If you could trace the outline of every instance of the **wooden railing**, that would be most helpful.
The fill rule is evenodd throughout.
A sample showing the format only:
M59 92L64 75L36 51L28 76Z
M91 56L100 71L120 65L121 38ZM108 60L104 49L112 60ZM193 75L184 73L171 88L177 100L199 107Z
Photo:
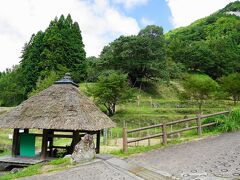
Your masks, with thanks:
M206 115L197 115L196 117L179 120L166 123L159 124L155 125L147 126L139 128L129 130L125 127L124 129L123 127L123 151L124 153L128 152L128 144L131 143L145 140L153 138L162 137L162 144L165 145L167 144L167 139L169 135L177 134L182 132L187 131L194 129L197 129L197 132L200 137L202 134L202 128L215 125L217 124L217 122L213 122L205 124L202 124L202 119L219 115L226 114L230 113L230 111L222 111L224 112L220 112ZM138 132L146 130L153 129L154 128L159 128L161 129L161 133L154 134L152 135L148 135L144 137L135 138L135 139L128 140L128 134L136 132ZM168 132L167 128L170 126L183 123L186 123L196 120L196 125L194 126L188 127L181 129L169 132Z

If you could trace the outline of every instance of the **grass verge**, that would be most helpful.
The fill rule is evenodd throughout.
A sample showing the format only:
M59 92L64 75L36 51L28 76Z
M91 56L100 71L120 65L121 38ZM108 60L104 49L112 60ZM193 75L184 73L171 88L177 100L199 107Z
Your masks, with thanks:
M72 160L69 158L61 158L59 159L53 160L47 163L42 164L38 164L34 165L24 168L20 171L14 174L10 173L7 174L3 176L0 176L0 180L8 180L20 178L24 177L31 176L39 174L43 174L44 173L56 171L65 169L73 166L72 164Z
M122 149L109 152L111 153L109 154L115 155L119 157L127 157L141 153L143 153L147 152L161 148L162 148L178 144L185 142L196 140L199 140L207 137L219 135L220 133L221 132L217 131L208 132L202 135L202 137L199 137L196 133L195 131L189 131L185 133L184 134L182 137L178 138L168 139L168 144L164 146L165 145L159 144L158 144L150 146L144 146L128 147L128 151L127 153L123 153Z

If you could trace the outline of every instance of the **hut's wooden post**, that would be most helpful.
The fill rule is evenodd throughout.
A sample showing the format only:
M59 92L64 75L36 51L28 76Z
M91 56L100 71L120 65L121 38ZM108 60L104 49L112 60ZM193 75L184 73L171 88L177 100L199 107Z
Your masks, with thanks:
M24 129L24 133L27 134L29 133L29 129Z
M163 133L162 138L162 144L165 145L167 144L167 132L166 123L163 123L162 128L162 135Z
M128 148L127 137L127 129L125 126L123 129L123 152L126 153L128 152Z
M79 130L75 130L74 132L73 130L73 136L71 146L71 150L69 151L71 151L70 153L71 155L74 151L75 147L80 140L80 136L79 133L80 131Z
M201 136L202 134L202 128L201 119L201 115L197 115L197 123L198 129L197 127L198 136Z
M100 131L97 131L96 136L97 134L96 145L96 153L99 154L100 152Z
M49 129L48 134L52 136L50 137L48 137L49 145L49 149L50 153L49 151L51 157L53 154L53 142L54 130L50 130Z
M19 129L14 129L13 135L12 148L12 156L15 157L17 156L15 155L19 155Z
M41 155L41 159L45 160L47 156L47 152L48 140L48 130L44 129L43 128L42 140L42 144Z
M73 132L74 144L74 148L75 146L76 145L77 145L81 139L80 134L79 136L80 131L78 130L77 130Z

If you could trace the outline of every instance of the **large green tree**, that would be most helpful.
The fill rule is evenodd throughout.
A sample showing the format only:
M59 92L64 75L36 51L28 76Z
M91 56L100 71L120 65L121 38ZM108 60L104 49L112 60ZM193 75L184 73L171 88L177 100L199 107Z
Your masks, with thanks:
M233 100L235 105L236 105L240 98L240 73L232 73L234 74L230 74L227 76L222 77L220 81L221 82L221 86L223 89L225 91L231 96Z
M195 100L197 103L200 111L201 111L204 101L209 99L213 96L216 91L218 87L218 83L215 81L210 77L206 75L200 74L195 74L193 75L188 75L185 79L183 83L183 85L185 92L185 97Z
M41 54L44 48L43 40L44 36L44 32L40 31L36 34L37 35L33 34L29 42L25 44L24 48L23 48L20 65L20 69L19 70L22 75L24 83L23 84L23 85L25 89L25 97L27 97L27 94L33 90L35 88L36 84L37 81L40 76L40 71L41 73L44 69L44 68L40 66L41 60Z
M50 22L49 26L44 32L40 31L35 35L33 35L28 43L23 48L21 64L20 68L23 75L25 90L25 96L29 93L36 87L36 83L48 77L50 73L54 71L58 74L62 74L68 71L72 74L74 80L78 82L85 77L86 71L86 54L85 52L80 29L78 23L72 21L70 14L66 18L62 15L59 19L57 18Z
M122 102L127 101L132 97L132 93L130 93L130 90L126 74L123 74L119 72L113 71L106 71L101 74L98 78L97 82L92 86L87 89L94 98L97 103L103 105L107 110L107 114L110 116L114 115L116 108L115 108L118 103Z
M69 72L71 73L75 81L78 82L84 78L86 73L86 55L79 25L75 22L73 22L71 17L69 14L66 18L62 16L51 21L49 27L44 31L40 31L37 33L32 35L28 43L25 44L22 51L21 61L19 66L0 74L0 100L1 104L7 106L16 105L27 98L32 91L35 93L52 84L56 79L61 77L64 73Z
M84 49L84 45L82 41L81 31L77 22L73 22L71 17L69 14L66 19L63 15L58 19L57 18L51 22L49 26L45 32L45 35L43 39L44 46L44 50L42 51L41 56L42 60L40 66L44 68L47 71L57 71L61 69L61 66L67 67L73 76L73 79L77 82L84 78L86 71L86 54Z
M22 85L23 83L21 73L18 66L14 66L10 71L10 69L3 73L1 74L3 74L0 78L0 106L11 106L16 105L23 101L25 97L24 94L24 88Z
M147 26L145 29L141 30L137 36L122 36L114 41L104 48L100 56L102 68L109 68L122 71L122 72L127 73L132 85L136 86L140 86L143 79L155 79L166 75L166 61L165 42L162 28L157 26Z

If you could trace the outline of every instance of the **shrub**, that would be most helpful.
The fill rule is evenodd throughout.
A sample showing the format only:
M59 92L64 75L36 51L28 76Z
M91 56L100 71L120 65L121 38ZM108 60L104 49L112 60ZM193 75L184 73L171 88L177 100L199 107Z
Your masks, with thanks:
M200 111L201 111L204 101L208 100L211 98L218 88L218 86L217 82L207 75L201 74L193 74L195 75L191 75L187 76L183 84L185 91L185 98L190 99L192 99L196 101L198 105Z
M203 120L203 124L209 124L207 123L217 122L217 124L212 126L210 126L203 128L204 133L205 132L220 131L221 131L220 128L222 122L223 124L224 120L225 118L226 120L226 116L224 115L217 115L219 116L211 117L207 118Z
M237 109L233 111L228 115L230 116L226 116L226 119L225 117L221 123L220 121L220 130L224 132L229 132L236 131L240 129L240 109Z
M220 115L216 117L212 117L206 118L203 122L203 124L205 124L213 122L217 122L217 124L216 125L204 128L204 131L207 132L212 131L227 132L232 132L236 131L240 129L240 109L236 109L233 111L228 115Z
M132 97L132 91L130 87L129 86L127 78L127 74L122 74L121 72L115 71L106 71L101 74L98 78L97 82L92 87L88 88L88 90L94 98L95 101L99 104L103 105L107 110L109 116L113 116L115 113L116 109L116 105L122 102L126 102L130 100Z
M222 77L221 80L221 85L224 91L229 94L232 98L234 102L235 106L236 105L240 98L240 73L233 73L235 74L231 74L227 76Z

